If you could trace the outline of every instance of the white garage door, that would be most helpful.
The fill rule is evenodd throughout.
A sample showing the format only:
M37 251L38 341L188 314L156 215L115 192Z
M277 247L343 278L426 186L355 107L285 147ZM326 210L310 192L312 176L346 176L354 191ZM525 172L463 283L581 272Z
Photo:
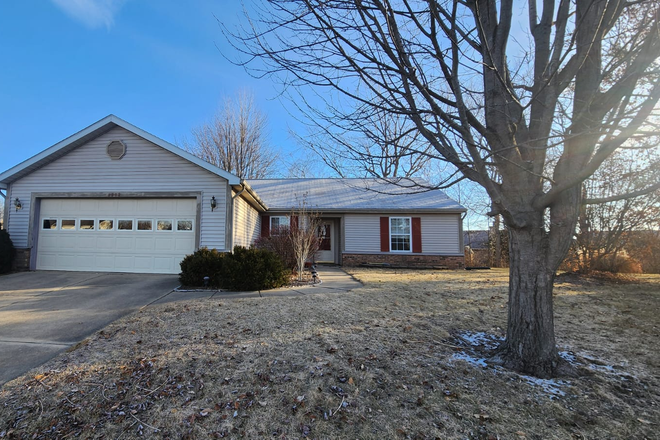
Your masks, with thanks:
M37 269L52 270L129 272L150 273L180 273L179 263L185 255L194 252L196 229L196 199L182 199L43 199L41 203L37 249Z

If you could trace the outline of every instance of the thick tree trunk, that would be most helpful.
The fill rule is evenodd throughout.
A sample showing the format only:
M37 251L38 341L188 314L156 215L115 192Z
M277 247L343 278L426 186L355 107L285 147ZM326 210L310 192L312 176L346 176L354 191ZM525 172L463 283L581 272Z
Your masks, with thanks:
M506 339L501 348L500 355L503 365L507 368L540 377L552 377L560 373L560 369L564 364L558 354L555 341L553 310L553 294L554 270L548 270L548 240L546 232L540 227L535 228L509 228L510 239L510 270L508 324Z

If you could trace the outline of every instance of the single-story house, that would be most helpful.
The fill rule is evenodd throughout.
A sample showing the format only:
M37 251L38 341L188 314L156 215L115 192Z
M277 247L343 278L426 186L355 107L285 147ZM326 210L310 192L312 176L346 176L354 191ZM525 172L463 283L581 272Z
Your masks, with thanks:
M316 261L339 264L388 263L410 266L443 266L455 268L464 266L462 216L466 209L438 190L424 191L374 179L274 179L245 181L115 116L110 115L16 166L0 174L0 190L5 192L5 225L18 251L17 268L35 270L67 270L160 273L179 273L181 259L202 246L229 252L236 245L248 246L271 229L289 223L289 213L303 201L323 218L323 244Z

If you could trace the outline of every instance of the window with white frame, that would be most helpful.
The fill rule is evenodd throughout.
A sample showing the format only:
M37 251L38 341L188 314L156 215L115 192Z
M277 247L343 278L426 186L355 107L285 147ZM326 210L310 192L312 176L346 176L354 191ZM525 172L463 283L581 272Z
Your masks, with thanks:
M290 225L290 221L289 217L285 216L270 216L270 231L271 235L278 235L282 229L288 229Z
M390 250L393 252L411 252L412 235L411 232L411 217L390 217Z

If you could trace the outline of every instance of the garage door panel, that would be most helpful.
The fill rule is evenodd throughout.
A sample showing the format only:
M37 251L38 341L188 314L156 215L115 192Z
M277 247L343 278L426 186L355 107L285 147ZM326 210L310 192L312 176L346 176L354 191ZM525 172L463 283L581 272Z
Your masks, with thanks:
M51 246L51 249L60 249L73 250L77 248L75 237L71 235L67 236L63 234L56 237L56 246ZM45 247L48 247L47 243ZM40 242L40 247L42 244Z
M114 260L115 264L115 268L124 271L128 271L132 268L134 267L134 256L117 255Z
M154 238L152 237L139 237L135 239L135 243L136 249L140 250L141 251L147 251L145 250L153 251L154 249Z
M157 270L166 270L172 267L174 262L172 257L156 257L154 260L154 268Z
M113 237L100 237L97 241L97 248L101 250L115 250L116 247L115 244L116 239Z
M97 240L95 236L87 235L93 233L90 231L84 233L88 236L79 236L73 239L76 241L76 247L80 249L97 249Z
M60 238L58 235L54 235L43 233L39 240L39 244L42 249L56 249L62 245L59 239Z
M134 237L117 237L116 240L116 249L119 250L129 250L134 249L134 245L135 239Z
M86 253L81 253L74 256L75 266L77 266L82 270L86 270L95 269L95 261L94 254Z
M146 200L139 200L137 201L136 210L137 212L154 213L156 209L156 200L152 199Z
M176 213L176 205L177 205L175 200L159 200L156 204L155 214L164 215L171 215L172 213Z
M172 237L157 237L155 240L155 249L161 251L173 251L175 248L175 239Z
M148 270L153 268L153 262L156 257L150 256L135 256L134 259L134 267L137 269Z
M137 201L132 199L126 199L124 200L117 200L117 210L118 212L127 213L127 215L133 215L136 211L137 205Z
M101 256L97 255L95 259L95 266L100 269L110 270L114 269L115 263L115 256Z
M195 198L185 199L45 199L41 201L40 229L37 244L37 269L79 270L154 273L180 273L179 263L185 255L194 252L197 222L193 222L193 231L177 231L177 220L190 220L196 218L197 203ZM137 231L138 220L149 220L155 229L148 231ZM172 223L172 230L162 231L155 230L159 220L165 220ZM79 230L81 220L94 220L94 230ZM62 220L76 220L76 229L61 229ZM119 220L132 220L132 227L119 229ZM112 223L112 229L99 229L99 221L108 227ZM47 223L44 230L44 219L55 220ZM57 223L53 229L49 226L53 223Z
M183 238L179 239L179 238L175 239L175 248L174 250L178 252L184 252L189 248L192 237L185 237L187 238Z

